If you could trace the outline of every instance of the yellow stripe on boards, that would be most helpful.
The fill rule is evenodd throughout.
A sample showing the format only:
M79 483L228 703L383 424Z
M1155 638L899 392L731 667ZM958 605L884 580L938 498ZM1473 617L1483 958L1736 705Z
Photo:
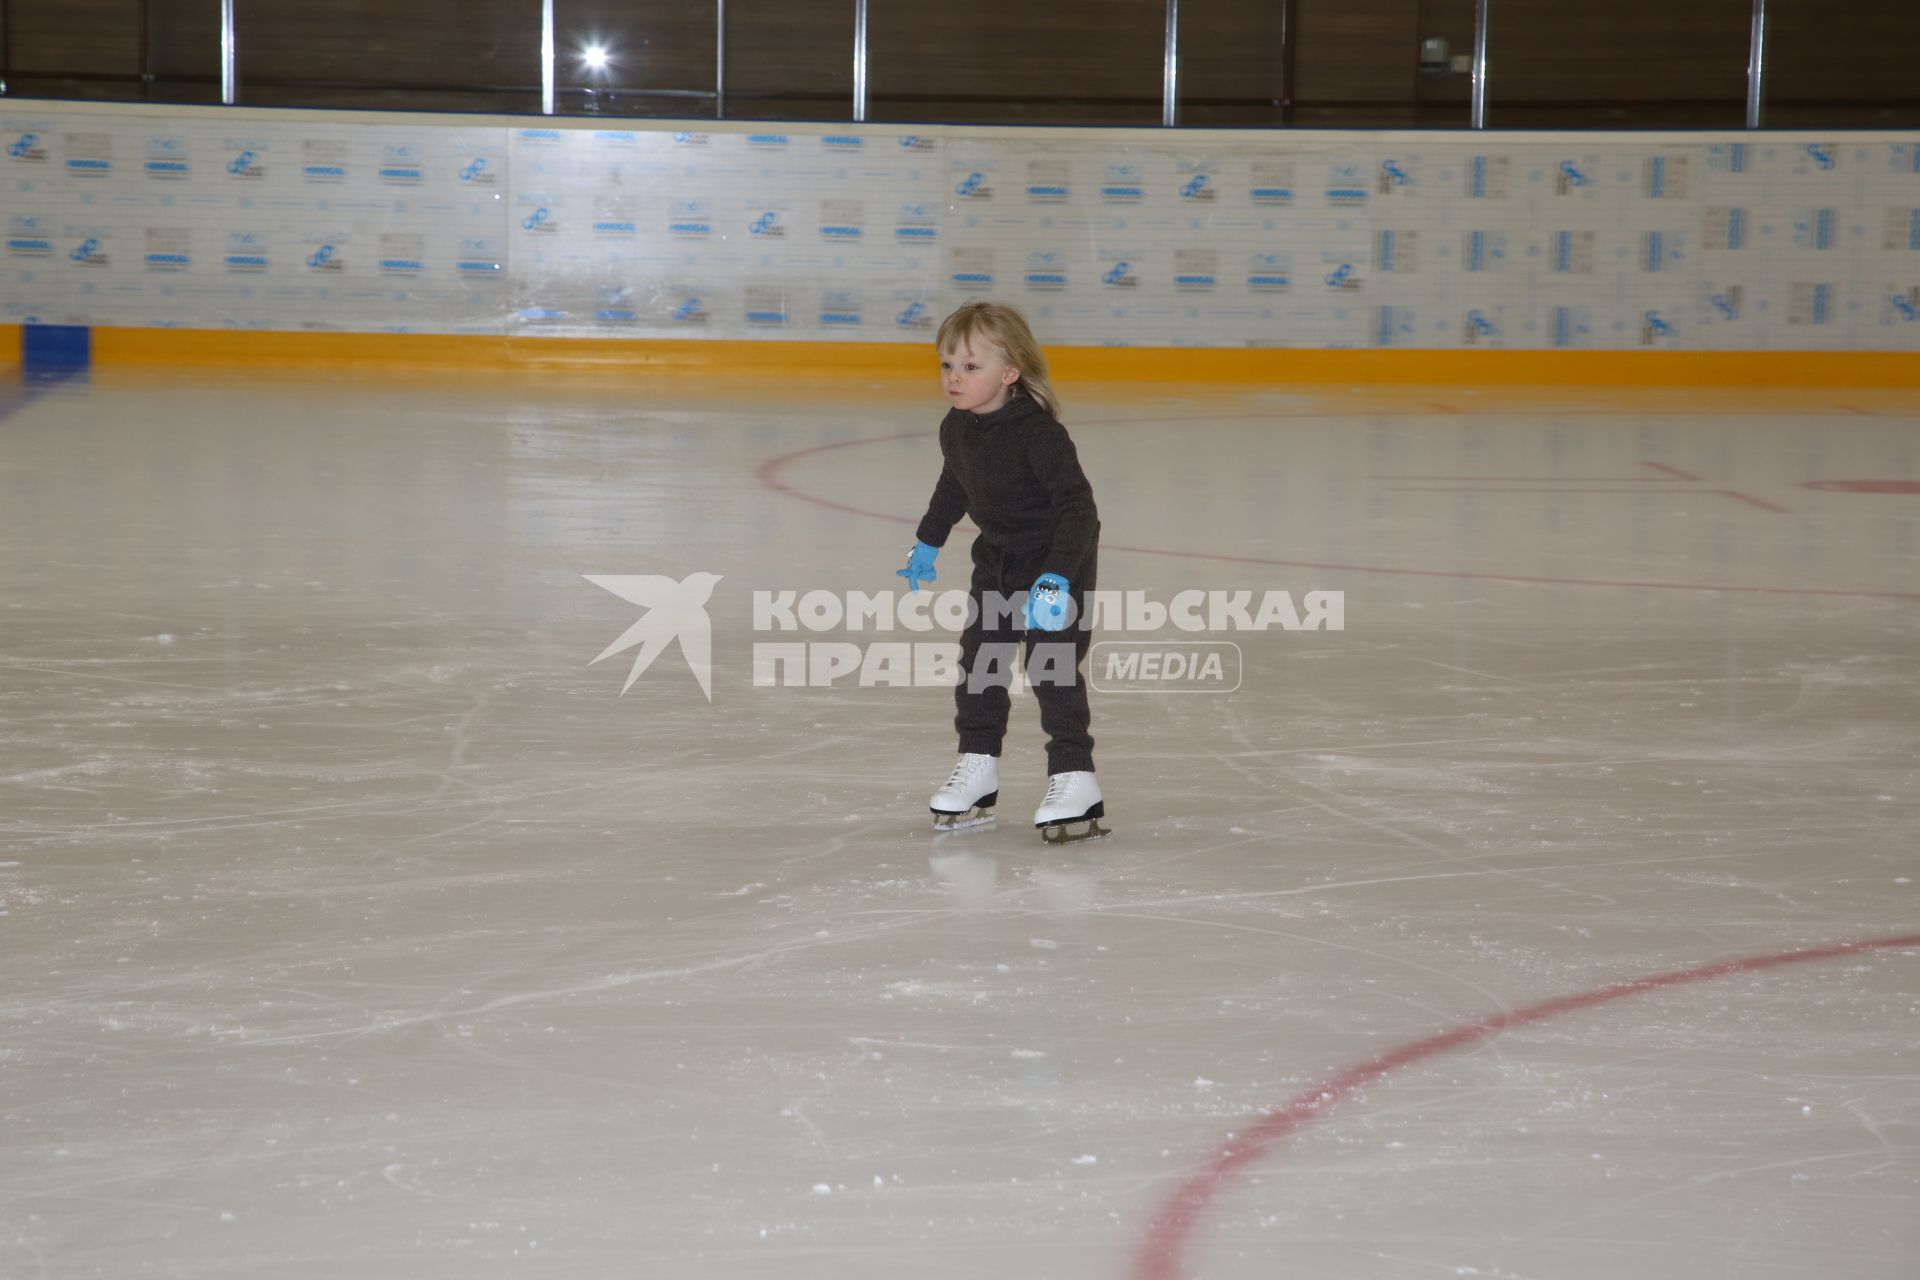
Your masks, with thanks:
M1920 352L1762 352L1221 349L1062 346L1047 351L1054 378L1073 382L1246 383L1302 385L1920 388ZM92 354L95 365L193 365L231 367L443 368L721 376L929 378L934 375L931 343L827 343L823 342L542 338L466 335L327 333L106 327L92 331ZM6 346L18 353L17 325Z

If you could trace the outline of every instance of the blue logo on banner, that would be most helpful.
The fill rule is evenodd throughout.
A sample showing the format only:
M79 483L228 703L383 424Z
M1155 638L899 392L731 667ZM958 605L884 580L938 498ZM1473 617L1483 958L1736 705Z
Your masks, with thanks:
M1483 231L1473 231L1468 234L1466 256L1466 271L1471 272L1482 272L1486 270L1487 252L1487 233Z
M486 157L475 157L459 170L459 180L464 183L471 183L481 178L488 168L488 162Z
M84 266L102 266L107 264L108 258L101 240L96 237L89 237L69 253L69 259Z
M1590 185L1590 178L1571 161L1562 161L1559 167L1559 174L1563 185L1568 188L1583 188Z
M528 231L550 231L554 229L551 212L548 207L542 206L534 211L531 215L522 220L522 229Z
M503 269L497 249L492 241L485 239L467 239L461 241L458 247L455 267L456 273L464 276L487 277L496 275Z
M382 164L377 175L380 181L389 185L417 185L425 180L424 168L414 159L412 148L404 145L392 145L385 148Z
M1190 201L1211 199L1214 193L1210 187L1208 175L1202 173L1195 175L1180 188L1180 195L1182 199Z
M1468 192L1470 198L1486 198L1488 191L1488 157L1484 155L1476 155L1471 159Z
M1475 309L1469 311L1467 317L1467 327L1473 335L1479 337L1493 336L1495 327L1482 311Z
M1806 144L1806 153L1814 162L1817 168L1823 171L1832 171L1837 167L1838 158L1831 144Z
M777 237L782 235L784 230L779 224L779 213L775 210L767 210L749 224L750 235L757 237Z
M1285 292L1290 286L1290 280L1285 259L1279 254L1254 254L1250 261L1247 281L1249 289L1256 292Z
M6 251L14 256L41 257L52 255L53 241L39 218L26 215L16 215L11 221L9 234L6 244Z
M224 264L228 271L239 273L257 273L266 271L270 264L263 237L251 232L234 232L228 236Z
M710 214L702 201L679 201L674 204L668 226L669 234L679 238L706 238L712 233Z
M704 323L708 316L703 300L697 296L689 296L673 309L672 318L676 323Z
M979 172L972 172L956 185L955 192L958 196L972 198L981 198L987 195L990 189L986 186L986 174Z
M12 160L28 162L40 162L45 160L47 151L41 146L38 134L26 132L7 146L7 156Z
M318 271L338 271L342 266L336 246L328 243L318 247L306 260L307 268Z
M226 164L226 171L230 176L238 178L256 178L264 175L264 168L259 162L256 152L250 148L243 148Z
M1387 160L1382 163L1382 172L1386 179L1394 186L1405 186L1410 184L1411 178L1397 160Z
M1665 254L1665 238L1662 232L1654 231L1646 234L1643 269L1648 272L1659 272L1663 269Z
M920 301L912 301L896 315L894 322L897 327L908 329L923 329L931 327L932 318L925 304Z
M1730 250L1737 250L1743 248L1746 242L1747 220L1747 211L1741 207L1728 210L1726 229L1726 247Z
M1145 188L1141 178L1139 166L1131 163L1116 163L1108 166L1101 192L1102 200L1109 203L1137 203L1145 198Z
M96 177L104 176L112 171L112 161L98 158L71 158L66 163L67 170L79 176Z
M848 328L859 327L864 323L858 298L849 291L833 291L824 295L818 320L823 327Z
M142 168L148 177L167 180L183 179L191 176L191 164L184 156L185 144L180 138L154 137L148 140L147 147L148 155Z
M1910 296L1905 294L1893 294L1890 299L1892 305L1899 318L1906 322L1920 321L1920 306L1916 306L1914 299Z
M747 142L750 147L775 149L786 148L791 144L788 135L769 133L759 133L747 135ZM783 314L781 322L785 322Z
M1103 286L1111 288L1132 288L1138 286L1138 279L1133 270L1132 262L1118 259L1101 277Z
M895 238L902 240L932 240L937 238L938 233L936 216L932 206L921 204L906 204L899 206L896 216Z
M1714 309L1724 320L1736 320L1739 315L1739 304L1737 298L1730 292L1719 292L1710 296L1710 303Z
M864 146L864 140L861 136L847 135L828 135L821 138L822 147L829 150L850 151L861 150Z
M1350 263L1342 263L1324 279L1326 286L1331 289L1350 289L1357 288L1359 284L1354 265Z
M1657 310L1650 310L1644 313L1643 320L1644 331L1650 340L1664 338L1672 336L1673 330L1671 326L1660 314Z

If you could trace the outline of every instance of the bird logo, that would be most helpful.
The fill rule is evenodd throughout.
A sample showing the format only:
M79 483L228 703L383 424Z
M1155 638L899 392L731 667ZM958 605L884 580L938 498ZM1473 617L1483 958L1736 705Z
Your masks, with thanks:
M721 576L699 571L680 581L663 575L582 575L590 582L645 610L642 617L587 665L594 664L636 645L640 647L621 692L622 696L668 645L678 640L682 654L710 703L711 699L711 625L705 607Z

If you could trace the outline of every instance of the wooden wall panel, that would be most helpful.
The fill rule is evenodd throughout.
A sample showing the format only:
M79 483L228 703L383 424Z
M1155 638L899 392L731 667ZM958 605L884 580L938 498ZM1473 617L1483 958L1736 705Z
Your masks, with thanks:
M965 7L871 0L869 118L966 122L1157 123L1165 0L985 0ZM1473 50L1474 0L1296 0L1295 86L1283 83L1282 0L1182 0L1182 121L1187 124L1281 124L1313 125L1465 125L1469 85L1466 75L1421 76L1416 62L1422 36L1443 35L1461 55ZM238 0L242 102L292 105L523 110L540 85L538 4L525 0ZM1749 0L1615 0L1604 6L1569 6L1562 0L1497 0L1489 117L1494 126L1727 126L1743 119ZM140 0L2 0L11 37L6 53L12 93L208 101L218 94L218 5L212 0L144 0L150 85L141 83ZM1768 0L1772 22L1768 122L1876 125L1920 123L1920 0ZM613 114L710 115L714 65L713 0L556 0L563 110L583 109L588 81L575 52L589 37L605 39L617 61L594 105ZM854 0L728 0L729 116L844 120L851 115Z
M561 85L603 84L622 94L642 93L648 90L711 91L714 82L716 7L711 3L688 3L683 0L555 0L556 78ZM590 43L601 43L609 52L611 63L605 74L596 77L585 66L579 54ZM695 101L688 109L709 110Z
M137 75L139 71L139 0L4 0L9 45L8 62L11 69L29 72L85 72L104 75Z
M454 89L476 86L540 84L540 21L538 5L497 0L348 0L272 0L271 5L241 1L237 6L243 79L345 82Z
M871 4L868 42L870 95L895 113L928 99L971 110L959 119L1006 118L994 99L1024 101L1028 106L1020 119L1152 124L1161 120L1166 8L1164 0L976 0L964 6Z
M851 115L854 0L812 0L804 5L781 0L728 0L728 66L726 74L730 116L782 119L847 119Z
M1780 103L1852 102L1880 100L1920 103L1920 0L1769 0L1771 40L1768 77L1769 96Z
M1300 102L1411 104L1415 99L1419 30L1418 0L1298 0L1300 31L1296 59L1299 87L1296 99Z
M1603 5L1569 5L1560 0L1500 0L1492 38L1498 100L1505 103L1588 101L1701 101L1744 102L1752 0L1613 0Z

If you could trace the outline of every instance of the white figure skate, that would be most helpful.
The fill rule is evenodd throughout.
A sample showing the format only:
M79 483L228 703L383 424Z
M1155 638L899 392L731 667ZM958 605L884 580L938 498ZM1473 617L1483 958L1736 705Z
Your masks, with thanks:
M957 831L989 824L995 820L992 810L998 799L997 762L994 757L982 754L962 754L945 784L933 796L928 805L934 816L934 827L937 832Z
M1104 817L1103 797L1094 774L1089 771L1072 771L1052 774L1046 794L1034 817L1034 824L1048 844L1065 844L1104 837L1112 833L1110 829L1102 828L1097 820Z

